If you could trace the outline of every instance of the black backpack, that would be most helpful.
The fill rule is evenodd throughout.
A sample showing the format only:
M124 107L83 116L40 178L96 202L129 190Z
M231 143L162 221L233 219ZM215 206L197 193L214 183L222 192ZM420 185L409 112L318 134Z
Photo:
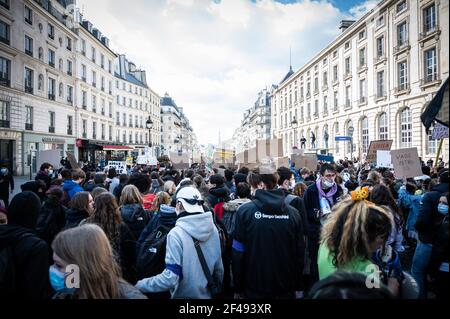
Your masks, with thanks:
M136 266L138 271L138 279L148 278L160 274L165 268L165 261L166 251L167 235L174 226L165 225L160 223L150 234L145 240L138 251Z
M55 207L50 207L44 204L41 209L37 222L36 227L36 231L39 237L44 240L50 245L58 233L64 228L65 224L65 210L63 206Z

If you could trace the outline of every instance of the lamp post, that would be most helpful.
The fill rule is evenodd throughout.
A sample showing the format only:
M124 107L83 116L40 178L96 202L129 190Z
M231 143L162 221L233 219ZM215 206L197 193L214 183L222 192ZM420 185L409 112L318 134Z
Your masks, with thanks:
M352 126L348 128L348 134L351 138L351 142L350 140L351 146L351 160L353 160L353 139L354 129Z
M146 127L149 131L149 145L150 151L152 154L153 156L152 149L151 151L152 146L151 131L153 127L153 120L152 122L150 115L148 119L146 122Z

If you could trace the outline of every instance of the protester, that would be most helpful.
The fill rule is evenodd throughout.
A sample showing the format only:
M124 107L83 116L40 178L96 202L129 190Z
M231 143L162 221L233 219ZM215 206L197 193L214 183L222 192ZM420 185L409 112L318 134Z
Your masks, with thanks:
M128 184L129 176L126 174L121 174L119 177L119 185L116 186L112 192L118 202L120 201L121 193L123 188Z
M114 191L116 187L120 184L120 180L117 176L117 173L115 168L113 167L108 170L108 174L107 183L109 185L108 189L110 193L114 194Z
M290 205L284 205L284 194L282 190L277 190L278 175L276 173L270 174L259 174L251 173L248 177L249 183L255 191L252 202L241 206L236 213L235 229L232 235L233 239L233 247L232 266L234 287L237 297L254 299L259 298L293 298L302 296L300 292L304 289L302 279L304 264L304 255L305 245L301 220L298 211Z
M82 221L86 219L93 214L94 210L94 202L93 198L89 192L82 191L75 194L75 196L71 199L70 203L69 208L66 212L66 223L64 229L67 229L79 226Z
M132 185L126 185L122 191L122 194L120 200L120 211L122 219L127 225L133 234L134 238L139 238L143 230L150 220L151 216L149 211L144 210L143 205L143 201L140 193L136 186Z
M151 176L151 186L150 191L152 194L156 194L159 192L164 190L164 183L157 172L152 172L150 176Z
M303 198L305 191L306 193L307 185L302 182L298 183L295 184L297 185L295 185L292 193L294 193L292 194L301 198Z
M21 192L30 191L36 194L39 198L41 202L42 205L46 199L46 186L44 181L42 180L38 180L34 181L30 181L25 183L21 185Z
M29 191L25 191L16 195L12 200L9 206L7 217L8 224L4 224L0 225L0 248L2 264L0 283L2 283L0 291L0 296L2 300L9 299L15 299L19 300L28 299L43 299L48 297L50 293L49 284L48 286L49 249L46 243L35 234L35 228L41 206L40 200L37 195Z
M108 192L105 188L101 187L97 187L95 188L90 192L92 196L94 201L95 201L96 198L100 195L104 193L107 193Z
M51 176L53 173L53 168L52 164L45 162L40 167L40 169L37 173L35 179L35 181L41 180L45 183L46 189L47 191L50 187L51 182L52 178Z
M0 170L0 200L2 200L5 208L8 208L9 202L9 197L10 193L12 194L14 190L14 179L7 168L5 167L1 167Z
M74 197L76 193L84 191L80 184L83 183L84 179L86 178L86 174L82 170L78 169L72 171L72 180L65 180L63 184L63 190L68 193L70 200Z
M53 258L54 262L49 271L51 284L56 293L53 299L146 299L146 297L122 278L120 269L114 257L113 251L107 237L104 232L99 226L91 224L85 225L61 232L53 242L52 247L54 251ZM70 273L70 265L77 265L79 272L79 288L66 287L65 276Z
M88 185L86 185L84 189L89 192L91 192L95 189L99 187L107 190L108 188L106 184L106 176L102 173L96 173L94 176L93 183L88 183Z
M210 206L214 209L217 204L222 203L228 202L230 199L230 190L226 186L224 177L218 174L215 174L210 177L208 187L209 185L209 195L206 199Z
M153 201L154 201L155 195L150 192L150 188L151 182L149 176L144 174L139 173L135 173L130 176L128 183L129 184L136 186L139 191L141 194L143 202L143 206L145 210L151 210Z
M213 291L208 288L209 284L195 247L196 240L203 254L207 268L216 286L220 286L223 279L223 267L221 257L219 234L214 226L211 212L205 212L202 206L203 202L201 195L198 190L193 187L184 187L178 192L176 210L178 217L175 227L167 234L166 263L166 269L160 274L153 277L140 280L135 286L143 292L153 292L170 291L172 298L193 298L208 299L212 297Z

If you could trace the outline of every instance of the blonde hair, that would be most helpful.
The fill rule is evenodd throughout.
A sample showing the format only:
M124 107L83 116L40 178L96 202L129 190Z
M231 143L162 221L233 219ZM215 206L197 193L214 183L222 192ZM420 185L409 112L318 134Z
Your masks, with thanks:
M386 241L391 231L391 220L389 214L384 209L364 200L353 201L350 197L333 206L333 212L323 227L321 237L321 241L327 245L333 258L333 264L338 268L344 266L356 257L365 258L369 258L371 251L371 246L379 235Z
M157 193L152 205L154 210L157 211L159 210L161 205L164 204L169 205L171 202L171 198L169 194L163 191Z
M52 248L56 255L68 264L76 264L80 270L80 285L75 294L78 299L116 299L120 298L119 286L118 284L121 279L120 269L114 258L112 249L108 239L103 230L98 226L94 224L85 224L85 225L67 230L58 234L52 244Z
M94 188L91 192L91 197L92 195L94 202L96 198L100 195L104 193L108 192L105 188L101 187L98 187Z
M172 181L166 181L164 184L164 191L168 193L170 195L174 193L175 191L176 186L174 182Z
M143 204L143 200L141 195L137 187L133 185L128 185L123 188L120 199L120 205L133 204Z

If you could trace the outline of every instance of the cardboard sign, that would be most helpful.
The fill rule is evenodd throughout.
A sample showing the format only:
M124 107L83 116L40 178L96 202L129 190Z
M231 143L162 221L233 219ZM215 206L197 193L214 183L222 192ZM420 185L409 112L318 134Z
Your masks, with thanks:
M80 166L79 166L73 153L69 152L66 152L66 154L68 161L69 161L72 168L73 169L80 169Z
M289 158L287 157L280 157L275 159L276 167L277 168L283 167L290 168L289 162Z
M257 152L257 147L254 147L248 150L248 163L252 164L254 163L256 164L258 159Z
M56 149L54 150L42 150L38 152L37 161L37 168L38 168L44 163L50 163L53 167L56 170L60 168L61 164L60 165L61 157L61 150Z
M396 177L404 179L407 178L411 178L422 175L421 165L419 160L417 148L409 148L405 149L393 150L390 152L395 174Z
M246 151L236 154L236 162L239 164L247 164L248 162L248 150L244 150Z
M127 174L127 165L126 161L109 161L107 166L105 166L109 169L110 168L115 168L117 174Z
M316 171L318 163L317 156L313 155L299 155L295 154L294 157L293 163L295 163L295 167L297 170L305 167L313 171Z
M261 159L261 163L259 165L259 173L262 174L274 174L277 170L276 163L274 159L272 158L263 158L265 159Z
M435 125L432 133L432 138L433 140L437 140L450 137L449 136L449 127L447 127L439 123L435 123L437 124Z
M189 156L187 153L171 152L169 154L173 169L179 170L186 169L190 169Z
M366 161L370 163L376 163L377 157L377 150L390 150L392 146L393 140L379 140L375 141L371 141L369 147L366 157Z
M283 146L282 139L280 139L276 138L276 139L257 140L256 146L257 150L257 160L260 161L265 158L274 158L283 157Z
M391 157L391 151L379 150L377 152L377 167L382 167L393 168Z
M142 156L138 156L136 162L137 164L142 165L146 165L155 166L157 165L157 161L156 157L149 155L144 155Z

